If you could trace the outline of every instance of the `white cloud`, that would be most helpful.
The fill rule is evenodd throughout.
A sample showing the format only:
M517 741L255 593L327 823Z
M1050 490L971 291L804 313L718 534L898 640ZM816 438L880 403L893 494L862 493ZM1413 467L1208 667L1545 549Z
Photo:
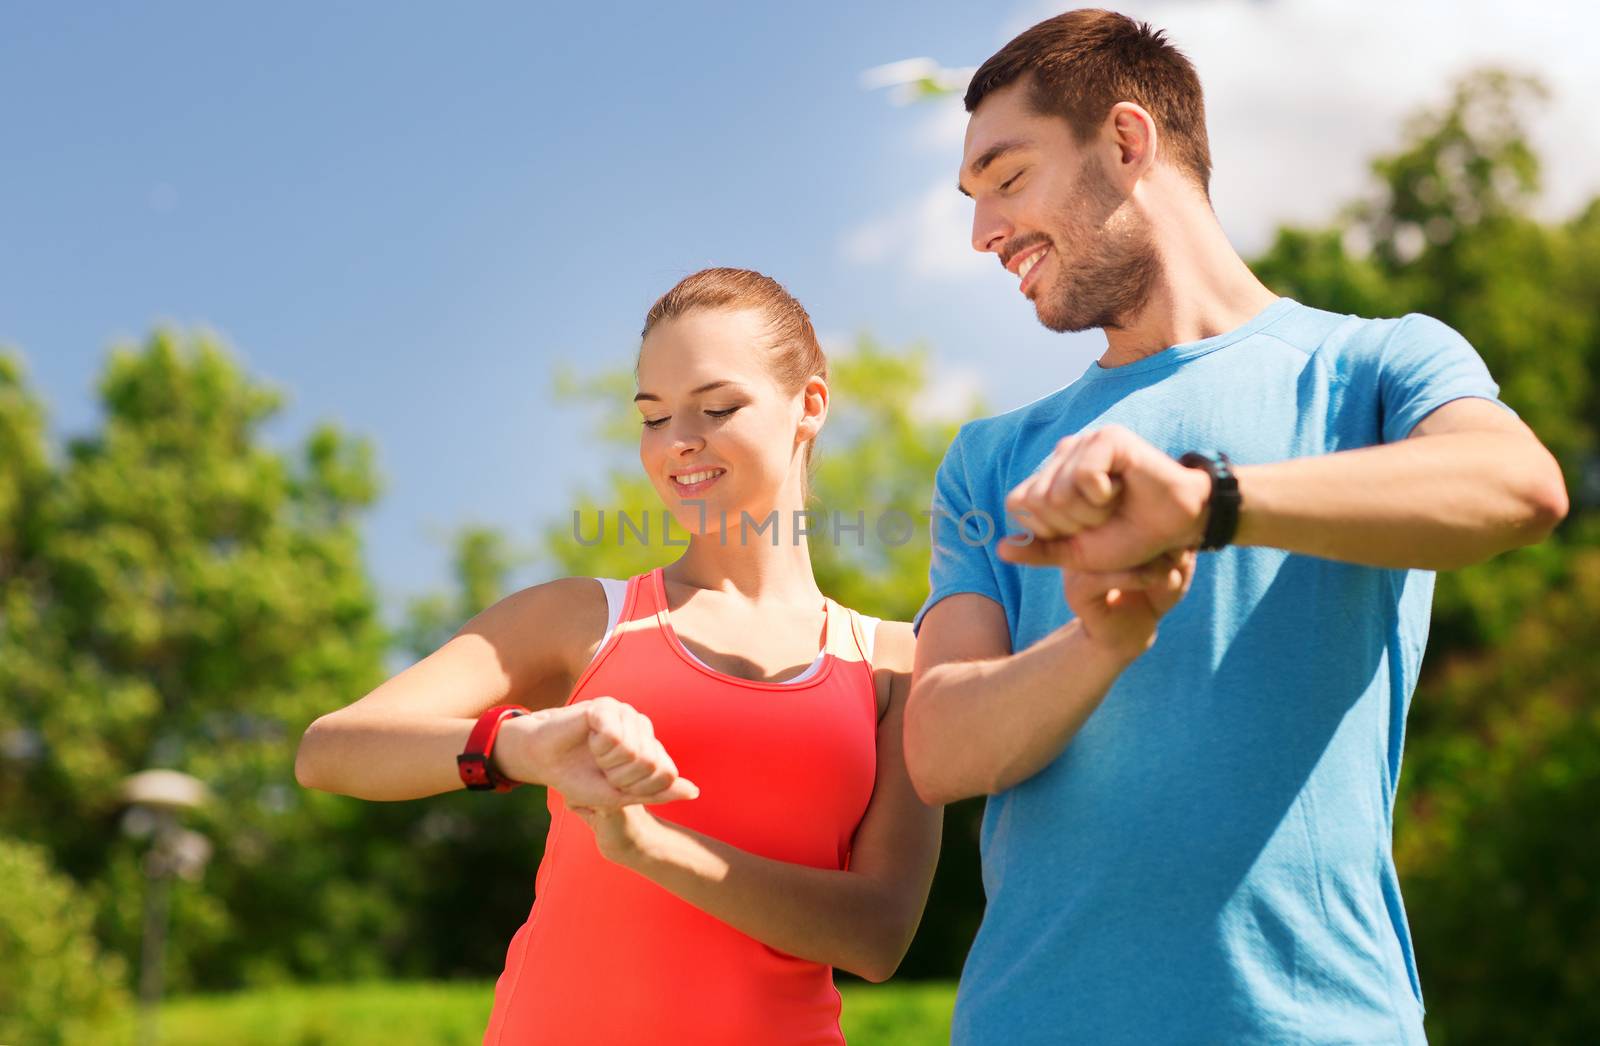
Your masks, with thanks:
M862 265L893 265L911 277L939 280L965 279L991 270L995 263L974 251L970 245L970 204L956 190L947 175L907 202L849 232L841 242L845 259Z
M953 190L955 182L954 168L959 158L967 123L967 115L960 97L955 95L924 103L926 114L913 133L912 144L919 150L933 154L937 160L948 164L952 169L945 173L948 183Z
M974 403L982 398L986 391L986 382L976 369L961 367L937 366L927 385L912 402L912 410L918 417L934 420L963 420L970 416Z
M1593 40L1600 35L1600 6L1557 0L1535 5L1496 4L1475 0L1419 0L1403 4L1370 0L1195 0L1130 0L1117 8L1159 26L1195 62L1205 88L1214 163L1213 197L1219 217L1243 254L1263 249L1277 224L1321 221L1368 184L1368 160L1396 145L1404 117L1423 106L1438 106L1457 77L1476 66L1496 64L1537 74L1552 88L1552 98L1532 120L1534 142L1545 162L1545 213L1566 214L1600 189L1600 125L1588 108L1600 94L1600 62L1595 62ZM985 269L968 244L970 207L950 188L966 121L958 103L939 102L910 133L911 161L928 165L930 188L907 205L890 208L844 236L844 255L857 264L899 264L907 276L951 281ZM998 42L1069 5L1026 5L1007 25ZM952 64L984 58L985 54L937 56Z

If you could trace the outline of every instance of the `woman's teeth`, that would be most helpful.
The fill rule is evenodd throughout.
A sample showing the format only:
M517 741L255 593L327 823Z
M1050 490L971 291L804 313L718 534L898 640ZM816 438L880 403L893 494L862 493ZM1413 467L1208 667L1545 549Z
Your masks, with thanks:
M674 477L675 482L681 485L692 485L706 480L721 474L722 470L708 470L705 471L682 475Z

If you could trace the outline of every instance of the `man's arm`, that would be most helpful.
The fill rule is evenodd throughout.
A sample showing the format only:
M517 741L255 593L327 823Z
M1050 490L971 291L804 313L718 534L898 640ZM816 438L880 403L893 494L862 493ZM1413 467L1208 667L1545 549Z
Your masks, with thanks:
M1192 579L1194 556L1188 554L1159 561L1140 571L1065 575L1063 596L1077 617L1026 649L1013 655L1002 606L984 596L966 593L945 597L923 616L916 649L916 668L906 713L905 762L919 797L932 806L972 796L997 793L1028 779L1056 758L1094 711L1122 671L1155 643L1157 620L1186 593Z
M1449 569L1477 562L1503 551L1542 540L1565 516L1569 504L1559 466L1527 426L1487 400L1465 397L1440 406L1417 424L1407 438L1379 446L1235 469L1243 502L1235 544L1264 546L1377 567ZM1063 440L1049 463L1011 494L1006 508L1027 521L1036 540L1028 545L1001 542L1001 557L1016 563L1061 565L1074 570L1116 570L1138 565L1168 550L1196 546L1204 529L1210 478L1198 470L1186 468L1124 428L1108 427Z
M1568 499L1560 467L1525 424L1487 400L1468 398L1447 403L1427 416L1404 440L1388 445L1237 469L1244 505L1235 543L1275 547L1326 558L1396 568L1452 569L1478 562L1504 551L1543 540L1567 514Z

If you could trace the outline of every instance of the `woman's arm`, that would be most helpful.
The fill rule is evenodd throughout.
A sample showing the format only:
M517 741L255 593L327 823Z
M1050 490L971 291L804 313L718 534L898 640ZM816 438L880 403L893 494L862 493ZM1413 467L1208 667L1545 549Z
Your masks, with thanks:
M909 946L923 912L938 855L942 810L920 802L907 775L900 741L915 644L908 623L884 622L876 630L875 673L887 706L878 726L876 785L872 800L856 833L848 871L819 869L758 856L703 834L661 821L639 808L577 810L594 828L602 852L726 923L780 951L847 970L874 982L891 977Z
M494 705L512 703L535 709L535 714L506 721L493 750L496 769L515 780L554 787L574 801L631 803L691 798L695 788L680 777L650 733L635 726L642 716L627 705L605 698L562 706L603 635L608 614L603 592L591 578L567 578L522 590L477 615L439 649L348 706L318 718L306 731L296 756L295 777L304 786L365 799L394 800L418 798L463 788L455 761L479 715ZM613 787L590 753L591 738L614 738L626 787Z

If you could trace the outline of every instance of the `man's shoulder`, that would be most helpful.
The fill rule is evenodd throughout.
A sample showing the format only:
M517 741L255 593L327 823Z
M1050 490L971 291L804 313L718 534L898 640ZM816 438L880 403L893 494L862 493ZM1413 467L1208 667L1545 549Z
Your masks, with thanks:
M1360 356L1380 354L1392 341L1418 339L1426 341L1459 340L1461 336L1446 323L1428 315L1414 312L1395 316L1370 317L1327 310L1296 302L1278 321L1262 332L1310 354Z
M1291 307L1283 311L1274 322L1259 332L1309 355L1327 351L1337 351L1347 346L1382 340L1399 320L1387 318L1371 318L1319 308L1291 300Z
M1076 382L1053 391L1031 402L1001 413L968 421L961 425L955 441L966 455L985 455L1016 443L1019 438L1053 422L1059 422L1074 393Z

